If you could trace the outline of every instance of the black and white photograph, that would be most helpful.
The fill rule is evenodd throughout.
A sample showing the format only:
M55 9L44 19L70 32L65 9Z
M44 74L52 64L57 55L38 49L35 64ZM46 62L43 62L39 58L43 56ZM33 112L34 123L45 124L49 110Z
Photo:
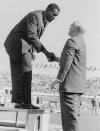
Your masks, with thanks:
M0 0L0 131L100 131L100 59L100 13L100 0Z

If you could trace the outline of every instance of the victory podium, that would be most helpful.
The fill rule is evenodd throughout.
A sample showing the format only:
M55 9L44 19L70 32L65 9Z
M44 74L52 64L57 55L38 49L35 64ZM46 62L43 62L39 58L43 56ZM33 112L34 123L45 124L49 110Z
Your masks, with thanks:
M49 121L49 117L50 113L49 112L45 112L45 110L41 109L22 109L6 108L2 108L4 107L0 108L0 131L48 131Z

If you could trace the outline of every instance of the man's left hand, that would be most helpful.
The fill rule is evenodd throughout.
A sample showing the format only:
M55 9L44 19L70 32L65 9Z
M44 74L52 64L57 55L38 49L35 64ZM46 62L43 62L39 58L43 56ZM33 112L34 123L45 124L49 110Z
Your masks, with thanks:
M54 80L50 85L51 90L52 89L55 89L55 87L57 84L58 86L60 82L58 80Z

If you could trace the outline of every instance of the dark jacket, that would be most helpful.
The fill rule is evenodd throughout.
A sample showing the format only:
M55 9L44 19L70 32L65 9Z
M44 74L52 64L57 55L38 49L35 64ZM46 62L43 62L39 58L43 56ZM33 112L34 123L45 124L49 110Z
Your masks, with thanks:
M9 55L12 56L14 54L15 56L19 54L20 56L22 52L21 53L22 49L22 44L21 39L23 39L30 45L32 44L34 47L34 39L36 38L40 38L43 33L45 28L44 23L45 25L45 19L43 17L43 11L34 11L30 13L21 20L12 30L9 34L4 44L5 47ZM37 50L41 50L41 47L38 48L38 46L37 46Z
M66 92L79 93L83 93L84 91L85 86L86 82L86 72L85 68L86 64L86 49L83 38L81 37L83 36L78 36L72 39L68 39L65 45L61 55L60 63L60 67L57 78L62 81L60 84L60 88L59 86L60 92Z

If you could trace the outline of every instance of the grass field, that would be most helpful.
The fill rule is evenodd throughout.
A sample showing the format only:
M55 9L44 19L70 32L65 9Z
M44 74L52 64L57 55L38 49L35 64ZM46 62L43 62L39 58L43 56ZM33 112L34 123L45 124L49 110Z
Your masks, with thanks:
M81 131L100 131L100 111L99 109L97 115L92 115L91 110L87 110L81 109L80 123L80 127ZM61 131L62 130L61 121L61 117L60 113L52 113L50 116L50 120L49 131Z

